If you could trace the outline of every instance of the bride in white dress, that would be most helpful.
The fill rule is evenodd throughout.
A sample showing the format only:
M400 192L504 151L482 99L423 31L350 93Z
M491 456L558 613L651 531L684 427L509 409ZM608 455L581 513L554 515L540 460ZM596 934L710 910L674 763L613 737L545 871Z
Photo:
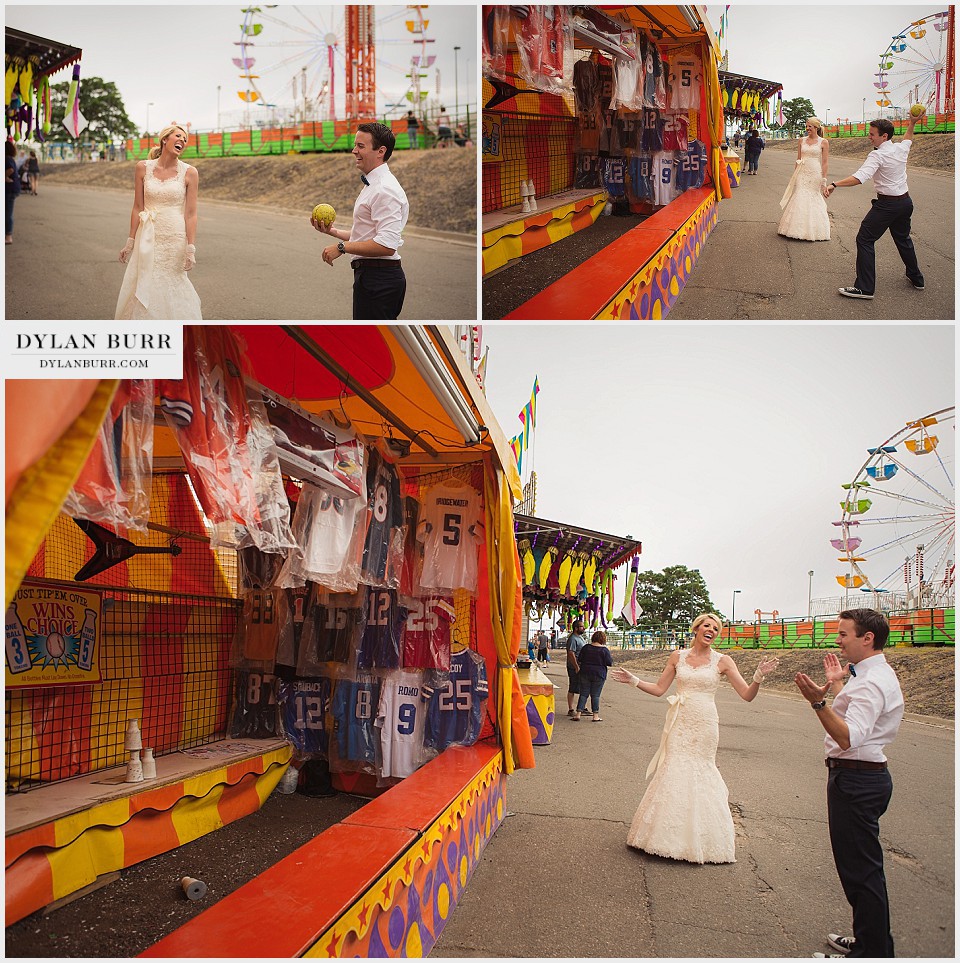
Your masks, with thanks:
M822 122L813 116L806 123L806 136L799 141L796 167L779 204L783 212L778 225L778 233L787 237L813 241L830 239L830 221L825 199L822 192L828 181L829 141L822 137Z
M729 807L728 790L715 764L719 733L715 694L723 674L743 700L750 702L757 696L763 678L777 667L777 658L762 658L750 685L743 679L731 657L711 649L720 634L723 622L714 614L701 614L690 627L694 637L691 648L673 651L658 682L648 684L619 666L611 672L613 678L659 697L665 693L676 676L677 694L668 698L671 704L658 750L646 771L653 776L631 824L627 839L629 846L662 856L698 864L735 862L733 822Z
M151 149L147 160L136 163L135 196L131 218L130 235L118 258L127 266L117 304L115 320L202 320L200 300L186 273L195 265L195 239L197 223L198 174L196 169L180 160L180 155L188 142L188 133L178 125L170 125L160 132L158 146Z

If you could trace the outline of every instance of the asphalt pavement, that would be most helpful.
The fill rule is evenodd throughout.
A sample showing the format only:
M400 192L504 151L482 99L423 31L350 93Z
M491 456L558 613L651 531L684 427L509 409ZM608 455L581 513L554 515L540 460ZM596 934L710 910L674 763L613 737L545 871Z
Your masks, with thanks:
M353 275L348 258L340 258L331 267L322 262L321 253L327 239L312 228L305 213L294 214L253 206L201 200L197 240L197 264L189 276L201 299L204 320L351 320ZM117 258L128 232L132 196L123 192L42 184L37 197L21 194L15 202L14 243L5 247L5 315L6 319L113 320L124 270ZM408 287L401 321L475 321L477 316L477 246L475 236L407 229L401 251Z
M720 203L719 219L688 282L670 312L668 320L810 320L854 322L955 320L955 176L951 173L908 168L908 184L915 207L912 222L912 235L927 288L922 292L915 291L905 277L905 270L888 232L877 243L877 287L873 301L858 301L841 297L836 289L855 283L856 234L875 194L871 181L858 187L837 189L827 203L831 221L831 240L816 243L778 236L777 227L782 211L778 203L795 167L796 151L770 148L762 153L757 176L744 176L730 198ZM857 171L864 158L834 155L830 160L830 180L839 180Z
M826 770L823 764L823 732L808 704L802 698L765 691L752 703L745 703L724 683L719 691L720 741L717 763L729 789L736 832L736 864L699 866L648 855L626 847L626 834L645 787L644 772L658 745L668 703L609 680L600 698L603 723L573 722L566 717L566 675L561 651L546 671L556 686L557 716L552 746L535 747L536 768L508 776L506 818L490 842L431 955L438 957L657 957L784 958L830 951L823 938L828 932L851 933L850 913L833 866L826 820ZM952 721L915 716L905 720L888 754L895 787L890 808L880 822L897 956L955 958L954 849L954 729Z

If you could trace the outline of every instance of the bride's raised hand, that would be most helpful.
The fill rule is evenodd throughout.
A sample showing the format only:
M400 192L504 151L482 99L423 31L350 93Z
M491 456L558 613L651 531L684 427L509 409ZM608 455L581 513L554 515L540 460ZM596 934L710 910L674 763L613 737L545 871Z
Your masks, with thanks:
M629 683L635 687L639 679L627 670L621 667L616 667L611 670L611 676L617 681L623 683Z

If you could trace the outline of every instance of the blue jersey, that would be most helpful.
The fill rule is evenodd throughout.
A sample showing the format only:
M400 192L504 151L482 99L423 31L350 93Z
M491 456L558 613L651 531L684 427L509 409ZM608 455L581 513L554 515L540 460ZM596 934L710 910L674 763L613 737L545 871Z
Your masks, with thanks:
M642 111L643 127L641 142L641 148L646 151L656 152L663 149L663 123L659 110L652 108L646 108Z
M356 680L344 679L338 681L334 691L332 712L339 756L344 761L375 763L378 735L374 727L374 721L379 707L381 682L377 676L360 673Z
M391 558L392 538L393 530L403 525L403 507L397 469L383 458L378 450L374 448L370 457L367 474L368 506L368 520L362 564L362 579L365 584L383 585L390 581L396 584L400 572L394 572L390 563L397 560Z
M362 634L357 662L357 667L362 669L379 668L396 668L400 667L401 639L401 630L408 614L407 609L399 604L397 591L391 589L375 588L368 588L366 595L366 623Z
M422 698L427 704L424 743L426 747L442 751L452 744L472 745L478 739L482 725L484 704L488 695L488 686L484 659L468 649L451 656L451 667L449 673L430 672L422 688Z
M635 200L652 200L653 196L652 173L652 160L651 155L636 155L630 159L629 170L631 193Z
M328 593L315 588L306 609L298 655L297 673L306 676L319 674L319 667L328 662L346 663L358 646L363 628L365 612L361 600L357 595L349 593Z
M690 142L686 152L680 155L676 182L677 190L682 191L703 186L706 169L707 157L705 145L699 139Z
M591 153L577 152L576 157L576 165L574 179L574 187L578 189L586 189L600 187L600 158Z
M328 747L327 718L330 706L331 692L331 682L328 678L307 679L279 683L279 699L285 738L301 753L317 756L326 756Z
M604 186L611 197L622 197L625 193L625 162L623 158L605 158L601 159Z

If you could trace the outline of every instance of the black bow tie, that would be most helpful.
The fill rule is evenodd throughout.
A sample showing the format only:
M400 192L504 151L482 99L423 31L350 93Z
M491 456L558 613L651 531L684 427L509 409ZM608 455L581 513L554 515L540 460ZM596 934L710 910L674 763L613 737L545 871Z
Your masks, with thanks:
M851 663L849 666L848 665L851 676L854 677L856 676L856 672L855 665Z
M369 181L365 174L361 174L360 177L361 180L364 185L369 185Z

